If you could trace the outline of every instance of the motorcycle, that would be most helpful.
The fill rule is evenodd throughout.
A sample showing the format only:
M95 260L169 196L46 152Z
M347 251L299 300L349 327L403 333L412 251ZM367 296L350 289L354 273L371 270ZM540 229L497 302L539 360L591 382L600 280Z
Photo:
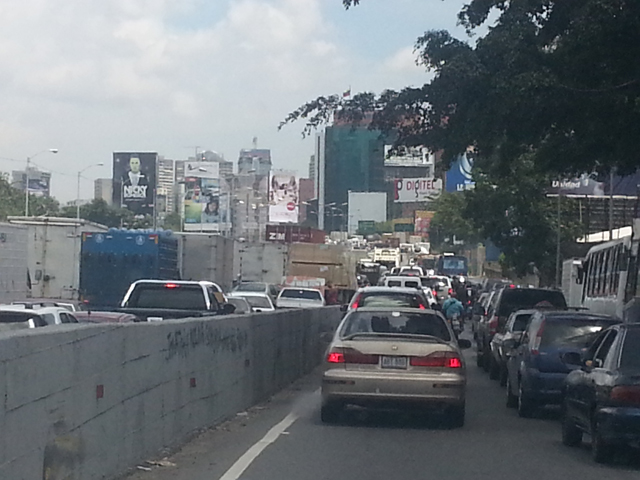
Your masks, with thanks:
M463 326L460 315L457 313L455 314L453 314L453 315L449 321L451 325L453 331L457 339L463 330Z

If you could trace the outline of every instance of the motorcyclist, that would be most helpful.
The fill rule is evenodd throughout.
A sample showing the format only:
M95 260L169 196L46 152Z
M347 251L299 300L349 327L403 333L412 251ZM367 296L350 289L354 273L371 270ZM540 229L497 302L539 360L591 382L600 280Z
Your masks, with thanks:
M460 319L461 320L464 311L464 307L462 303L458 300L455 292L452 292L450 296L444 303L442 307L442 311L448 321L454 326L456 321L461 327Z

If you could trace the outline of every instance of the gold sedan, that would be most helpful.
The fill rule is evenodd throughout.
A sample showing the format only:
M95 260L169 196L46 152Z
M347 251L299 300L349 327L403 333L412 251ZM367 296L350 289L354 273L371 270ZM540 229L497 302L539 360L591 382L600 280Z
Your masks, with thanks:
M342 320L327 351L326 366L322 381L322 397L321 418L323 422L329 423L337 421L344 406L379 407L411 406L426 410L444 410L452 427L463 427L465 418L466 367L460 348L469 348L472 344L467 340L456 340L448 323L439 312L428 310L376 308L362 308L351 312Z

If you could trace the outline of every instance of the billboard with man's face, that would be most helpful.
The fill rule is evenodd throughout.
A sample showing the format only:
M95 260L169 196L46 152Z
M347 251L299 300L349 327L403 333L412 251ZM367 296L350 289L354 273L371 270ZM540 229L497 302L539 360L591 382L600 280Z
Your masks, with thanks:
M156 183L156 173L157 153L153 152L136 153L130 152L114 152L113 157L113 205L125 207L137 215L154 215L154 202Z

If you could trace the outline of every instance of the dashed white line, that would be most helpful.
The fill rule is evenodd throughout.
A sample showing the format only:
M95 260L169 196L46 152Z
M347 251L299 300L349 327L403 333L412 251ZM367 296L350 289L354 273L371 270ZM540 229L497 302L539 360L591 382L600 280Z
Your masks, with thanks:
M286 430L298 419L298 415L292 412L288 415L280 422L269 430L264 437L255 444L240 457L219 480L238 480L240 477L262 452L266 447L273 443L282 435L287 433Z

